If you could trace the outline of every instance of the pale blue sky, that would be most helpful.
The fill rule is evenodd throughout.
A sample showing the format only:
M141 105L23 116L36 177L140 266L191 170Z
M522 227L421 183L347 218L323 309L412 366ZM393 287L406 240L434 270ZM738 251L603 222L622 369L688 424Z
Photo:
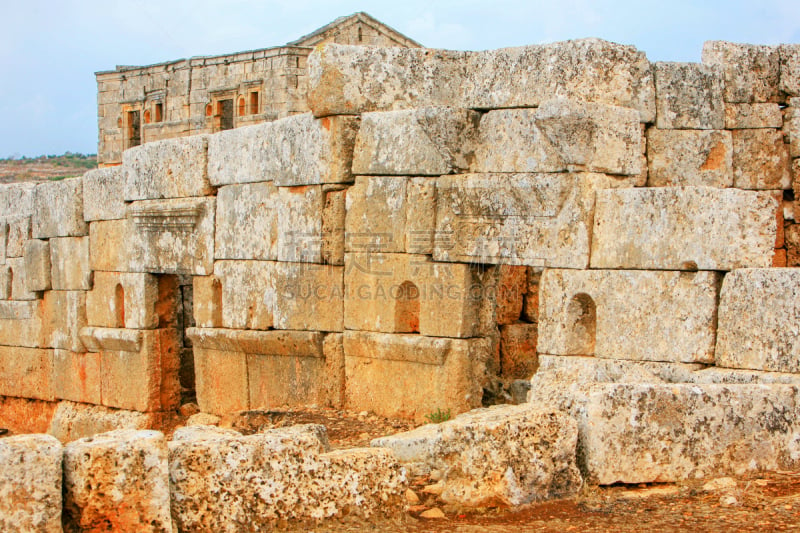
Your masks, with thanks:
M663 1L557 0L539 1L405 0L386 2L303 0L129 0L122 2L111 0L7 0L2 7L3 29L0 35L0 157L74 152L95 153L97 140L95 71L112 69L118 64L140 65L198 55L212 55L279 45L306 34L340 16L363 10L428 47L478 50L587 37L598 37L639 47L652 60L699 61L703 41L715 39L767 44L786 42L800 43L800 0L755 0Z

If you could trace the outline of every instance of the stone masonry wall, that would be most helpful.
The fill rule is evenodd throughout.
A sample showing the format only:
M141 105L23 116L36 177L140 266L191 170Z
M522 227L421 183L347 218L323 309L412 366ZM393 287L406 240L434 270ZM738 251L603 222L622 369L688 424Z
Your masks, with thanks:
M223 132L152 142L124 151L121 166L91 171L80 179L0 187L0 396L4 423L30 429L45 426L64 442L107 430L151 428L194 394L202 411L213 414L290 405L326 405L420 420L437 410L458 413L512 398L512 381L533 379L529 408L551 407L563 413L530 417L517 407L512 422L500 411L461 420L487 420L515 436L521 420L535 419L555 435L567 424L575 440L565 440L557 462L571 481L557 490L575 490L580 478L569 459L574 444L583 478L596 483L667 481L713 473L799 466L796 400L800 377L800 271L797 214L800 173L800 44L774 47L706 42L702 64L652 63L634 47L589 39L483 52L325 45L309 55L308 113ZM170 465L173 517L186 529L223 526L185 510L175 518L184 484L213 495L215 482ZM504 484L473 495L469 480L453 478L453 501L531 501L534 493L515 499ZM186 431L169 445L170 457L202 443L223 437ZM427 454L438 469L466 472L448 463L461 454ZM425 430L415 438L440 440L445 433ZM68 511L87 523L79 499ZM241 501L243 521L259 514ZM236 435L225 435L225 446L242 447Z

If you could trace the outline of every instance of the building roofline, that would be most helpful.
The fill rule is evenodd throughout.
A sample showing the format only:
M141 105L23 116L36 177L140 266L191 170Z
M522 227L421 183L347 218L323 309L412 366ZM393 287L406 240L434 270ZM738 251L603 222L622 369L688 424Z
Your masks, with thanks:
M294 45L301 46L301 43L323 34L328 31L353 19L359 19L365 22L378 25L390 31L397 36L418 47L422 47L422 45L398 31L392 27L382 22L363 11L360 11L347 16L342 16L310 33L303 36L293 41L291 41L286 45Z

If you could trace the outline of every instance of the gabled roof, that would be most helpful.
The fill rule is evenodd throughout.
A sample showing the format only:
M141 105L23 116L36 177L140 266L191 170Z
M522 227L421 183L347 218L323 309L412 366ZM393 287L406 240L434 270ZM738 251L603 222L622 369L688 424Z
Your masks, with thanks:
M351 15L339 17L330 23L296 40L287 43L288 46L296 46L313 47L338 30L358 22L365 24L386 35L401 45L411 47L422 47L422 45L404 35L387 25L379 21L365 12L358 12Z

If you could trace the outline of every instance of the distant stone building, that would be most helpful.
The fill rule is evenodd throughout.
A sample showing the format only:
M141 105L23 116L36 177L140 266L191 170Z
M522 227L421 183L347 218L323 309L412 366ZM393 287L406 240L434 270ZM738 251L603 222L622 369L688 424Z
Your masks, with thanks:
M383 46L420 47L419 44L363 12L339 18L327 25L286 45L225 55L193 57L146 66L117 66L115 70L96 73L98 88L98 161L101 166L120 164L123 150L143 143L162 139L207 133L274 120L308 110L306 102L306 59L315 46L325 43Z

